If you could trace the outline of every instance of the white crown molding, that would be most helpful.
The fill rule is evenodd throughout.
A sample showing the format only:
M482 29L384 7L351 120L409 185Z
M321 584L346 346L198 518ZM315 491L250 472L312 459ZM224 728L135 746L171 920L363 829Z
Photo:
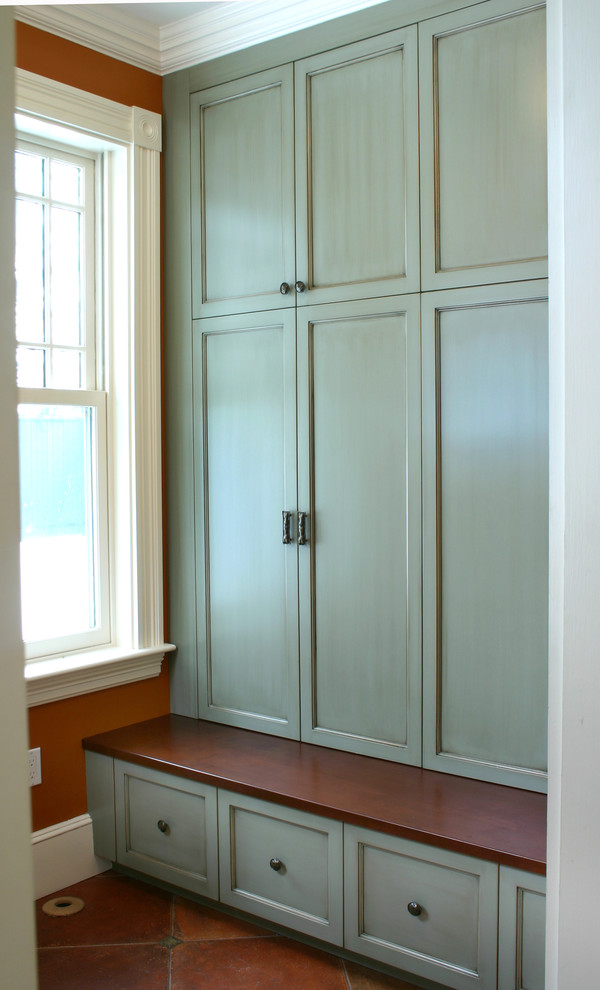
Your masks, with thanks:
M13 9L16 19L32 26L157 74L161 74L160 36L158 27L139 18L114 9L108 10L101 4L81 4L59 5L49 4L45 5L15 5Z
M103 4L91 4L14 6L15 15L18 20L157 74L162 75L206 61L379 3L384 0L247 0L247 2L226 2L160 28L121 11L103 9Z

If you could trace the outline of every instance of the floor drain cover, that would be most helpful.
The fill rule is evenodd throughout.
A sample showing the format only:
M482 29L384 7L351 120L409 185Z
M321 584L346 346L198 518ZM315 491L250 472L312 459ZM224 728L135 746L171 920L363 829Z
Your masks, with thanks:
M42 911L46 914L52 917L66 917L80 912L85 907L85 902L79 898L71 896L67 894L49 900L42 905Z

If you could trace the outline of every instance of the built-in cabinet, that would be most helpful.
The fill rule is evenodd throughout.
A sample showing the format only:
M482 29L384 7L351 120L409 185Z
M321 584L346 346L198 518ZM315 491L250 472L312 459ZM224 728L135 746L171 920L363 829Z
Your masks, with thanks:
M233 909L371 961L454 990L543 990L545 880L537 874L501 865L488 848L485 859L296 808L279 793L277 803L192 778L198 759L190 754L184 777L180 766L170 773L88 750L86 758L89 809L93 819L95 852L120 866ZM318 793L327 783L320 779L319 757L310 768L310 754L279 764L275 748L273 770L275 776L286 762L296 787L305 773ZM480 821L473 830L467 825L461 830L477 842ZM444 810L452 818L451 800ZM113 748L106 738L100 748Z
M286 60L283 40L269 69L257 55L257 72L209 68L172 80L174 119L188 120L189 174L180 149L167 158L167 182L177 183L180 222L170 241L183 257L187 230L190 299L189 341L193 480L182 493L171 478L173 637L180 645L173 672L173 711L376 756L535 789L545 788L546 752L547 499L546 178L544 7L493 0L424 20L344 45ZM193 495L193 585L185 576L179 509ZM180 404L168 428L175 444L183 424ZM182 286L180 267L170 281Z

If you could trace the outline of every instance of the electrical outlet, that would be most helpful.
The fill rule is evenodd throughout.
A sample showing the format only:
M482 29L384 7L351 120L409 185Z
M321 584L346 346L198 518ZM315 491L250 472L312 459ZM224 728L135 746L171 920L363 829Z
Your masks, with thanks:
M41 768L41 751L40 747L28 750L28 777L30 786L40 785L42 781Z

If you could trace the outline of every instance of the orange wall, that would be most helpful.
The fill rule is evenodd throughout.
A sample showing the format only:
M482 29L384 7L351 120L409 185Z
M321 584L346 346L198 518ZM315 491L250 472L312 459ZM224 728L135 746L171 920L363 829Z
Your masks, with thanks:
M161 675L156 678L31 708L29 713L30 747L41 747L42 784L31 789L33 829L37 830L82 814L87 810L85 791L84 758L80 740L86 736L167 713L169 709L168 662L165 658ZM17 63L19 67L127 105L134 105L157 112L162 110L162 79L158 76L21 23L16 23Z

